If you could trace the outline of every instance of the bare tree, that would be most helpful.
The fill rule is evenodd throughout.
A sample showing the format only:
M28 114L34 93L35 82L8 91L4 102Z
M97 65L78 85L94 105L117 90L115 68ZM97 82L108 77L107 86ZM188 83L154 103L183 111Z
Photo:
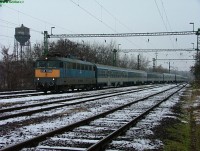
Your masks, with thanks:
M125 54L123 55L119 58L118 65L119 67L126 68L130 68L129 63L130 63L130 59L128 55Z
M17 71L17 67L16 69L17 64L14 61L14 56L11 54L9 54L9 48L7 48L3 47L1 51L2 55L3 55L3 59L1 67L2 67L2 71L3 75L2 76L5 81L4 84L3 88L11 90L11 89L15 89L17 86L19 77L18 79L18 77L20 73L18 72Z

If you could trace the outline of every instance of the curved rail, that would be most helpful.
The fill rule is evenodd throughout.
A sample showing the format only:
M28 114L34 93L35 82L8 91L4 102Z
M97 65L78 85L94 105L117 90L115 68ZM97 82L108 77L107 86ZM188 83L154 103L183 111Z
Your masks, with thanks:
M162 103L167 100L172 96L183 88L182 86L181 88L171 94L156 104L150 108L148 109L144 112L129 122L121 127L117 130L111 133L111 134L97 142L97 143L88 148L87 151L100 151L106 148L104 147L115 138L117 137L122 133L138 122L141 119L145 117L143 116L146 116L149 112L153 110L157 107Z
M47 139L49 137L51 137L57 134L61 134L61 133L69 131L79 126L81 126L91 122L99 118L103 117L116 111L124 108L136 103L140 101L143 101L153 96L160 94L164 92L173 89L171 88L166 90L165 90L152 94L141 99L139 99L121 106L115 108L100 114L87 118L83 120L54 130L36 137L32 138L17 144L1 149L0 151L6 151L19 150L26 147L35 146L40 142ZM178 91L182 89L183 87L180 88L180 89L170 95L150 109L149 109L142 114L140 115L129 123L123 126L123 127L116 131L112 133L107 137L96 144L87 149L90 150L101 150L102 148L101 146L105 147L105 145L109 142L115 137L119 135L123 131L129 127L143 117L153 109L158 106L164 101L168 99L174 94Z
M13 111L27 108L40 106L63 102L76 100L88 98L92 98L87 100L82 101L74 102L58 105L53 106L39 109L32 110L30 111L26 111L18 113L11 114L2 116L0 116L0 120L3 120L16 117L23 116L31 115L32 114L41 112L46 111L57 108L59 108L72 105L76 105L82 103L83 103L91 101L95 101L95 100L107 98L120 95L136 92L142 91L150 88L154 88L152 85L152 87L136 89L122 92L111 92L103 94L100 94L88 96L74 98L59 100L58 101L46 102L40 103L29 105L17 107L15 107L3 109L0 110L0 113L10 112Z

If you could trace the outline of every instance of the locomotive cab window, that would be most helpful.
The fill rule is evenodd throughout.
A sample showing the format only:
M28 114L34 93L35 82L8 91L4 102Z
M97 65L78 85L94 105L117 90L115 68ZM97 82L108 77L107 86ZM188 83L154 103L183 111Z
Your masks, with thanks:
M47 65L49 69L50 68L54 68L61 67L60 65L62 64L59 64L62 62L54 61L48 61ZM63 66L63 63L62 65Z
M53 61L39 61L36 63L36 67L39 68L59 68L59 67L63 68L63 62Z
M41 68L45 68L46 66L46 61L39 61L36 63L36 67Z

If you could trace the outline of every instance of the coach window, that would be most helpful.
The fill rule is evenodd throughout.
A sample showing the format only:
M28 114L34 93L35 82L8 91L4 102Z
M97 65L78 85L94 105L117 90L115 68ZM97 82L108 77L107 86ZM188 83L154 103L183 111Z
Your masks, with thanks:
M69 62L68 64L67 62L67 69L72 69L73 67L72 68L73 64Z
M89 70L93 71L92 70L92 66L89 66Z
M83 70L88 70L87 64L86 66L85 64L85 69Z
M76 63L72 63L72 68L75 69L76 69Z
M73 69L73 63L69 63L70 70L71 69Z
M85 70L84 65L85 64L81 64L81 70Z
M105 77L108 77L108 73L106 69L105 72Z
M80 70L81 68L81 67L79 63L77 63L77 70Z

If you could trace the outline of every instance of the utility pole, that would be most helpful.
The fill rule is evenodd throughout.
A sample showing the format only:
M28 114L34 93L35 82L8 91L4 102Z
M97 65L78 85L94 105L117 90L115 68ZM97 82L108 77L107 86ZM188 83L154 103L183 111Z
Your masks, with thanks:
M156 50L155 56L156 54L155 65L156 67L157 65L157 60L158 52Z
M53 35L52 30L52 29L56 27L51 27L51 35Z
M169 62L169 74L170 72L170 60Z
M198 50L199 52L200 39L200 28L198 28L198 30L196 34L197 36L197 61L199 61L199 55Z
M140 53L137 57L137 69L140 70Z
M115 48L113 51L113 66L116 66L117 65L116 60L117 50Z
M156 59L154 57L153 59L153 72L155 72L155 63Z
M191 22L189 23L193 25L193 32L194 30L194 22Z
M44 31L44 56L46 57L48 53L48 37L49 39L48 31Z

